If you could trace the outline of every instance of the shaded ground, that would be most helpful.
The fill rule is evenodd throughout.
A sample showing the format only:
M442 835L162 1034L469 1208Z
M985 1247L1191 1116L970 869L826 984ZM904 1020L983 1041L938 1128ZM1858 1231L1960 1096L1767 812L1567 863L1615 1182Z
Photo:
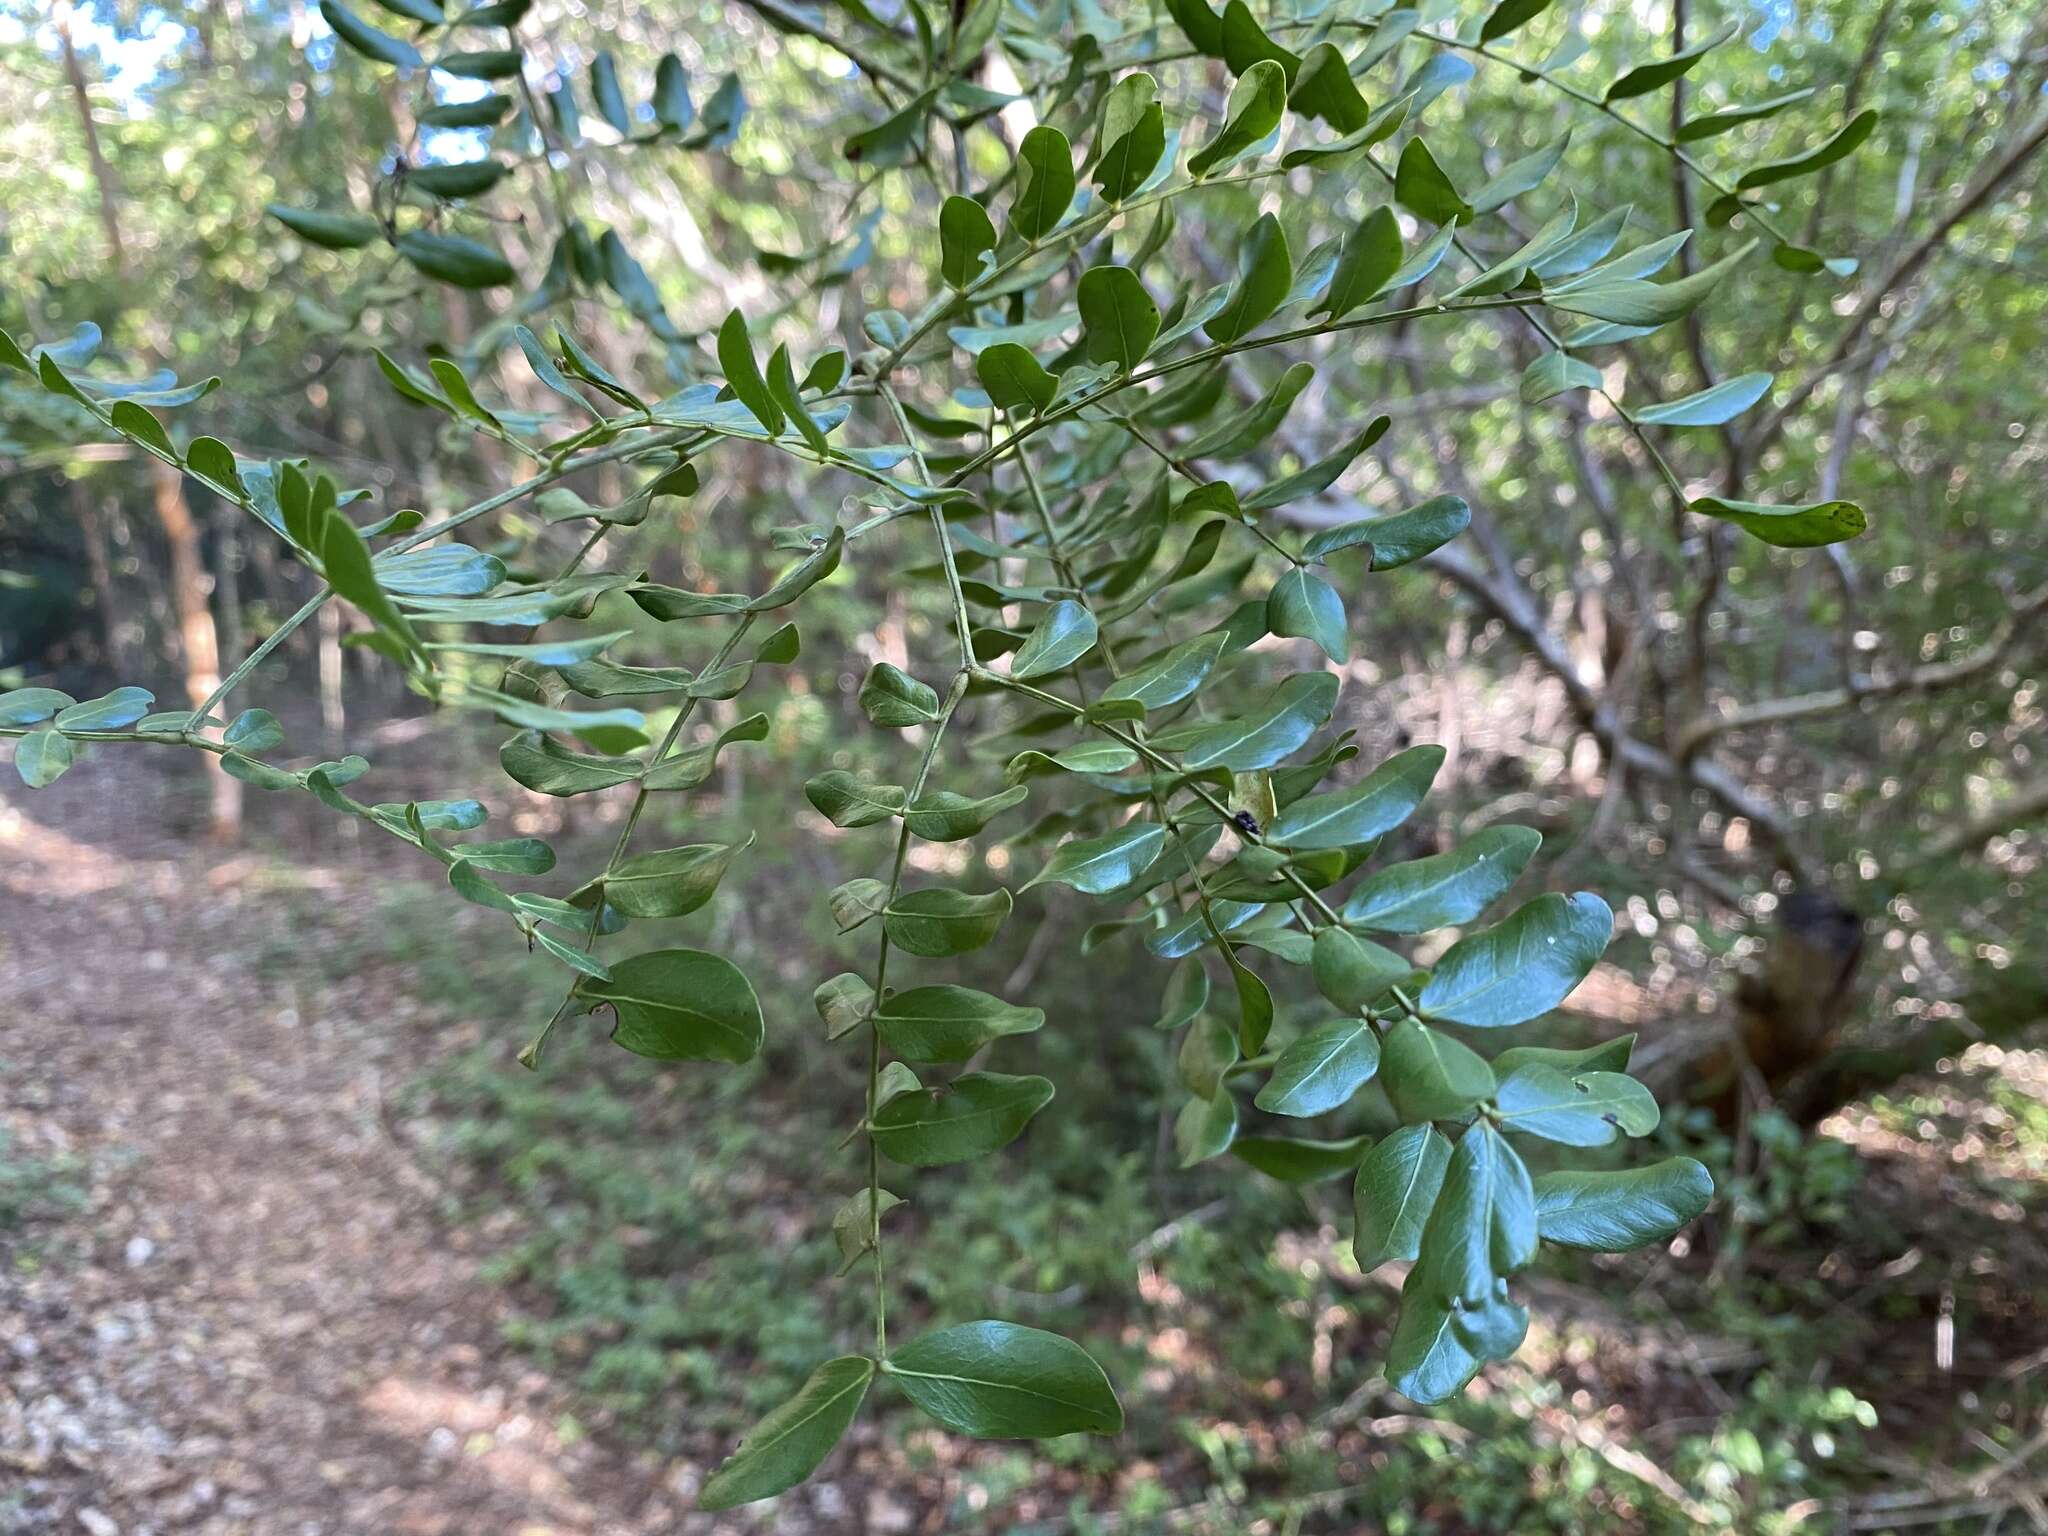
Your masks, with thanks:
M981 1519L962 1447L925 1434L905 1457L893 1431L864 1422L819 1482L760 1515L708 1518L687 1511L724 1435L685 1424L663 1455L581 1430L588 1403L505 1344L521 1299L480 1277L484 1229L450 1222L448 1189L397 1134L393 1098L477 1038L424 1007L398 967L315 963L336 935L375 921L369 891L387 850L350 844L329 817L275 801L251 805L297 860L213 855L189 842L190 792L147 754L107 752L35 798L0 788L0 1133L0 1390L0 1531L322 1536L367 1532L588 1536L663 1531L891 1532L1025 1528ZM1509 1383L1560 1382L1547 1397L1481 1386L1540 1442L1587 1451L1627 1497L1654 1497L1704 1530L1694 1475L1733 1414L1755 1424L1777 1410L1754 1391L1762 1349L1740 1334L1643 1320L1644 1309L1745 1288L1786 1328L1861 1340L1787 1392L1848 1386L1879 1406L1887 1437L1870 1462L1885 1486L1862 1499L1811 1500L1820 1528L1976 1529L1993 1513L2048 1526L2033 1456L2048 1352L2038 1200L2048 1169L2048 1056L2014 1052L1960 1070L1998 1076L1998 1092L1960 1092L1951 1073L1839 1118L1831 1133L1864 1159L1856 1219L1813 1230L1809 1188L1757 1218L1764 1240L1718 1266L1660 1260L1635 1289L1600 1300L1551 1278L1531 1284L1539 1329ZM1368 1484L1421 1435L1448 1448L1435 1484L1449 1490L1475 1430L1411 1415L1371 1383L1303 1425L1276 1396L1268 1422L1221 1423L1251 1446L1247 1466L1313 1440ZM1187 1297L1143 1259L1138 1286L1161 1398L1184 1395ZM55 1169L83 1200L83 1215L4 1234L7 1157ZM1281 1252L1357 1293L1385 1287L1340 1276L1330 1227ZM1341 1498L1299 1500L1294 1530L1361 1530ZM1037 1529L1065 1529L1051 1494L1036 1504ZM1171 1475L1181 1498L1203 1498L1201 1473ZM1447 1496L1436 1530L1488 1529L1454 1514ZM1033 1515L1028 1489L1011 1484L1007 1515ZM1341 1350L1359 1325L1331 1311ZM420 876L393 847L389 876Z

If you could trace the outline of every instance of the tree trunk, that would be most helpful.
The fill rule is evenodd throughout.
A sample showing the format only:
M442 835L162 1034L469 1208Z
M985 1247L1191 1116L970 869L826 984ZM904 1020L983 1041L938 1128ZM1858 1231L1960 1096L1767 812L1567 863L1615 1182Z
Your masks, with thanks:
M176 611L185 688L191 707L196 709L208 700L220 682L218 637L209 603L210 580L204 563L199 527L191 512L179 472L159 460L150 459L154 507L169 547L171 597ZM209 754L210 832L217 842L232 843L239 839L241 823L241 783L221 770L219 757Z

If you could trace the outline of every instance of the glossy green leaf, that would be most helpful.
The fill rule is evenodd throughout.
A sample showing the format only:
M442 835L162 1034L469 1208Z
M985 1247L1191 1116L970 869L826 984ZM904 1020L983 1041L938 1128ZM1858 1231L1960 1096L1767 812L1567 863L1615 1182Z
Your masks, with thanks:
M1760 541L1782 548L1813 548L1845 541L1861 534L1867 527L1867 518L1859 505L1843 500L1779 506L1703 496L1689 503L1692 512L1733 523Z
M1733 377L1709 388L1675 400L1645 407L1635 412L1636 421L1645 425L1684 426L1716 426L1724 424L1748 409L1768 392L1772 379L1769 373L1757 372Z
M941 209L939 220L941 247L941 273L947 283L957 289L967 288L981 277L985 256L996 248L997 233L985 208L974 200L956 195L947 198Z
M813 1371L797 1394L758 1423L704 1485L696 1505L707 1512L728 1509L779 1494L810 1476L844 1435L862 1403L875 1372L875 1362L861 1355L826 1361Z
M1285 571L1267 595L1266 622L1269 632L1276 636L1305 638L1313 641L1329 659L1340 664L1349 659L1348 639L1343 601L1331 586L1306 568L1297 566Z
M1676 136L1679 143L1692 143L1722 134L1748 123L1769 118L1812 97L1816 93L1809 87L1749 105L1737 105L1687 119L1678 129Z
M1500 1079L1494 1100L1501 1127L1576 1148L1609 1145L1620 1134L1638 1137L1656 1129L1659 1109L1647 1087L1622 1073L1594 1071L1569 1074L1553 1066L1530 1061Z
M1353 847L1375 840L1407 821L1426 795L1444 760L1444 748L1426 744L1407 749L1384 762L1363 780L1346 789L1308 796L1287 807L1265 828L1265 840L1272 845L1306 851Z
M1492 1095L1496 1084L1485 1061L1461 1043L1410 1018L1393 1025L1382 1041L1380 1081L1399 1118L1407 1125L1458 1117Z
M411 189L444 199L459 199L477 196L489 190L510 173L510 167L488 156L477 160L419 167L408 173L406 183Z
M423 61L417 49L410 44L367 24L337 0L320 0L320 13L339 40L356 53L378 62L408 70L419 68Z
M1875 108L1865 108L1826 141L1799 155L1763 164L1744 173L1737 182L1737 191L1742 192L1815 173L1844 159L1869 138L1876 126L1879 114Z
M744 317L738 309L732 309L725 318L717 335L717 354L728 384L741 402L771 437L780 436L786 424L786 418L761 372Z
M1611 911L1600 898L1586 891L1567 897L1553 891L1528 902L1495 927L1463 937L1438 960L1417 1005L1432 1018L1474 1027L1505 1027L1527 1021L1557 1005L1584 979L1606 948L1614 925Z
M1337 265L1322 304L1308 314L1339 320L1378 296L1401 265L1402 245L1398 221L1390 208L1383 205L1372 210L1345 236Z
M996 1038L1039 1030L1045 1018L1043 1010L1010 1004L989 994L956 985L930 985L890 995L873 1014L884 1045L892 1053L911 1062L964 1062Z
M1238 1110L1235 1098L1226 1088L1209 1098L1191 1097L1176 1115L1173 1136L1179 1167L1185 1169L1222 1155L1230 1149L1238 1128Z
M1089 895L1103 895L1130 883L1153 864L1165 848L1168 831L1162 824L1134 821L1102 837L1068 841L1055 850L1042 871L1023 887L1027 889L1042 883L1064 884Z
M1012 659L1010 675L1020 680L1035 678L1065 670L1094 648L1098 637L1097 621L1087 607L1077 602L1062 600L1051 605L1030 636Z
M1365 129L1372 114L1353 80L1347 59L1336 45L1325 41L1314 46L1302 59L1294 75L1288 103L1295 112L1324 121L1342 135Z
M146 715L154 702L154 693L140 687L124 686L97 698L70 705L57 711L53 722L56 728L64 732L116 731L132 726Z
M877 1111L871 1132L876 1148L894 1161L915 1166L943 1166L979 1158L1006 1147L1054 1096L1054 1084L1042 1077L976 1072L965 1074L940 1087L921 1089L894 1097Z
M1327 926L1316 932L1311 949L1311 969L1317 987L1324 997L1341 1008L1356 1012L1373 1005L1392 987L1413 973L1409 961L1384 947L1358 937L1339 927Z
M1470 206L1474 213L1488 213L1540 186L1558 166L1569 145L1570 135L1568 131L1556 140L1538 150L1511 162L1471 195ZM1482 285L1476 291L1485 292L1493 290Z
M1503 1080L1524 1065L1540 1064L1556 1068L1569 1074L1583 1072L1624 1072L1629 1064L1636 1035L1632 1033L1582 1049L1532 1046L1516 1046L1499 1052L1490 1062L1498 1082Z
M1143 705L1147 711L1164 709L1194 694L1205 682L1222 653L1226 637L1220 632L1212 632L1187 642L1130 671L1103 691L1103 700L1133 700Z
M423 274L459 288L480 289L513 283L514 270L496 248L471 238L415 230L398 236L395 243L400 254Z
M380 238L383 230L376 220L362 215L295 208L276 203L266 205L267 213L308 242L329 249L339 250L360 248Z
M1460 194L1421 139L1415 138L1408 142L1397 165L1395 192L1397 202L1412 213L1433 223L1447 226L1474 218L1474 208Z
M1241 1058L1241 1049L1236 1030L1219 1016L1208 1014L1195 1019L1184 1036L1176 1056L1178 1074L1183 1085L1199 1100L1213 1099L1222 1092L1228 1074Z
M849 829L869 826L902 814L907 804L907 795L902 786L868 783L846 770L836 769L813 777L805 783L805 794L811 805L836 826Z
M658 122L669 132L680 133L690 126L696 114L689 94L687 71L674 53L665 53L657 63L652 103Z
M590 1003L610 1003L618 1018L611 1039L626 1050L654 1059L747 1062L758 1052L764 1037L763 1016L752 985L738 968L721 956L691 949L669 949L640 954L612 965L610 981L590 979L578 983L578 994Z
M1519 390L1520 399L1527 404L1535 404L1575 389L1600 389L1603 384L1603 375L1594 366L1563 351L1549 351L1538 356L1523 373Z
M952 791L928 791L909 804L904 819L913 834L928 841L939 842L960 841L974 836L996 816L1023 803L1029 791L1021 786L1015 786L993 795L979 798L962 795Z
M1254 1103L1269 1113L1305 1118L1327 1113L1342 1106L1378 1071L1380 1042L1372 1026L1357 1016L1328 1022L1308 1032L1282 1052Z
M1361 1136L1335 1140L1322 1140L1242 1134L1233 1140L1230 1153L1263 1174L1285 1183L1295 1184L1315 1182L1351 1173L1370 1146L1370 1137Z
M1092 177L1104 200L1112 204L1124 201L1144 185L1165 152L1166 134L1163 110L1156 100L1157 86L1152 75L1139 70L1118 80L1105 97L1101 128L1095 142L1102 149Z
M1035 242L1051 232L1065 216L1077 190L1071 146L1066 136L1055 128L1040 123L1026 134L1017 153L1015 186L1010 215L1011 227L1025 240Z
M1429 1123L1415 1123L1399 1128L1375 1144L1360 1164L1354 1191L1355 1223L1353 1250L1361 1271L1369 1273L1387 1261L1413 1261L1419 1252L1423 1229L1437 1198L1453 1150L1450 1142Z
M979 350L975 364L977 377L994 405L1000 409L1039 412L1051 404L1058 388L1058 380L1048 373L1025 346L1012 342L998 342Z
M222 739L225 744L243 753L259 755L282 744L286 737L281 725L270 711L258 708L241 711L226 727Z
M27 688L0 693L0 728L17 728L38 723L52 717L75 702L69 694L51 688Z
M1714 1196L1713 1180L1704 1166L1690 1158L1678 1157L1640 1168L1606 1172L1559 1171L1542 1174L1533 1181L1540 1237L1558 1245L1604 1252L1622 1252L1666 1240L1705 1211Z
M826 1040L835 1040L868 1021L875 1009L875 993L866 980L855 973L845 972L828 979L814 990L813 1002L826 1028Z
M1084 329L1084 350L1090 361L1116 365L1121 371L1130 372L1145 357L1160 329L1160 311L1136 273L1127 267L1104 265L1089 268L1079 279L1075 293Z
M891 942L911 954L934 959L968 952L989 943L1007 918L1014 900L1005 888L981 895L943 888L930 888L898 894L885 911L884 924Z
M1267 706L1251 715L1194 728L1184 739L1161 737L1160 742L1177 741L1184 767L1190 771L1219 767L1239 772L1271 767L1299 749L1331 714L1338 689L1338 679L1329 673L1304 673L1287 678L1273 694Z
M1485 45L1505 36L1542 14L1551 7L1553 0L1501 0L1493 8L1482 25L1480 33L1480 42Z
M504 744L499 753L500 767L515 782L535 792L560 797L589 793L639 779L644 767L637 759L600 756L573 752L536 732L525 732Z
M1464 532L1471 523L1470 507L1462 498L1446 495L1431 498L1408 510L1389 517L1358 520L1325 530L1308 540L1303 549L1303 558L1316 559L1351 548L1366 547L1371 551L1371 570L1386 570L1414 562Z
M1263 58L1243 71L1232 88L1226 107L1224 123L1216 133L1188 162L1188 174L1198 179L1231 163L1264 142L1278 128L1284 114L1288 89L1287 75L1279 63Z
M1153 1027L1167 1031L1178 1029L1198 1016L1207 1004L1210 992L1209 978L1199 960L1190 959L1176 966L1170 974L1161 1002L1161 1012Z
M1655 283L1633 278L1600 278L1560 292L1554 288L1546 293L1545 301L1555 308L1620 325L1657 327L1683 317L1699 306L1725 276L1754 250L1756 242L1749 242L1728 257L1689 276L1665 283Z
M859 704L870 723L882 728L903 728L935 722L940 714L940 700L933 689L891 664L877 663L867 675L859 694Z
M1603 95L1606 102L1630 99L1650 93L1688 73L1708 52L1724 43L1740 29L1736 23L1729 23L1701 41L1667 58L1631 68L1613 82Z
M1529 828L1496 825L1482 830L1448 853L1388 867L1356 886L1341 911L1345 921L1381 932L1420 933L1435 928L1467 923L1511 886L1541 843L1541 835Z
M1073 1433L1115 1434L1123 1428L1123 1412L1106 1374L1080 1346L1049 1332L998 1321L979 1321L927 1334L896 1350L882 1368L920 1409L952 1430L977 1439L1042 1439Z
M751 835L744 844L697 844L634 855L623 860L601 881L603 900L626 917L645 919L681 917L702 907L715 892L735 856L752 842Z
M31 789L42 789L55 782L74 762L74 749L71 741L51 726L42 726L21 736L15 745L14 766L23 783Z
M1202 327L1212 342L1231 343L1255 330L1281 306L1293 280L1293 269L1285 232L1278 220L1270 213L1262 215L1238 246L1238 272L1223 308Z

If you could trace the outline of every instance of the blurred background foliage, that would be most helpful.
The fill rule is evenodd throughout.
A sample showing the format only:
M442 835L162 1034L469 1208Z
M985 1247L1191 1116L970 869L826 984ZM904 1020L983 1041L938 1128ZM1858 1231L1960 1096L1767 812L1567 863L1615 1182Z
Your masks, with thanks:
M1670 1114L1661 1138L1710 1162L1723 1196L1708 1232L1650 1260L1582 1260L1637 1281L1614 1308L1589 1308L1561 1281L1529 1357L1428 1418L1389 1410L1369 1375L1394 1297L1355 1274L1329 1186L1266 1198L1162 1155L1172 1066L1151 1022L1156 974L1118 953L1071 961L1086 906L1044 900L977 964L993 983L1024 974L1063 1023L1028 1043L1070 1108L1018 1157L920 1185L909 1284L918 1311L975 1316L991 1282L1032 1322L1082 1335L1139 1399L1126 1440L1054 1451L1073 1529L1144 1528L1174 1507L1182 1528L1776 1530L1856 1514L1872 1487L1935 1488L1943 1461L2032 1441L2039 1371L2005 1372L2048 1334L1998 1209L2039 1210L2048 1116L2023 1062L2048 998L2042 698L2048 240L2039 221L2048 14L1996 0L1756 0L1691 6L1690 35L1739 27L1685 82L1695 109L1810 83L1836 118L1874 105L1881 126L1851 161L1784 189L1777 221L1854 275L1749 262L1715 294L1702 328L1668 327L1604 366L1631 406L1757 367L1777 373L1775 395L1733 433L1689 433L1671 450L1687 479L1714 485L1735 467L1756 500L1853 495L1873 527L1837 551L1789 553L1674 526L1648 462L1586 410L1524 407L1525 338L1490 324L1339 340L1297 420L1308 442L1387 410L1396 428L1341 489L1377 509L1452 490L1485 519L1468 566L1419 569L1354 606L1345 714L1372 761L1410 740L1443 741L1452 756L1409 857L1510 816L1546 831L1545 870L1606 893L1626 927L1582 1004L1588 1037L1636 1027L1685 1090L1731 1032L1753 1047L1783 1023L1773 956L1825 967L1782 922L1796 886L1862 921L1846 984L1809 975L1826 1017L1772 1094ZM859 352L865 314L922 303L953 144L934 142L930 175L876 179L843 146L885 114L873 81L776 3L536 4L522 28L540 91L612 48L640 100L664 51L687 65L701 122L720 86L730 142L617 149L595 112L552 158L523 145L516 183L458 221L504 248L521 282L485 297L426 282L389 253L321 251L265 217L268 203L369 209L400 162L466 157L474 139L414 129L420 89L348 53L301 0L0 0L0 326L44 339L97 323L113 368L235 381L179 419L254 456L310 455L396 505L448 511L518 478L502 446L396 397L370 353L455 355L516 405L534 400L507 333L547 274L557 215L615 231L652 281L666 322L596 285L550 307L620 376L683 381L729 308ZM537 986L431 885L383 894L318 964L398 968L469 1048L436 1054L405 1099L421 1158L448 1176L448 1215L489 1233L488 1273L525 1303L509 1342L579 1382L602 1433L670 1448L772 1406L858 1316L827 1282L809 1133L748 1103L857 1103L857 1075L807 1044L810 982L832 969L815 895L852 872L823 822L787 815L806 776L874 764L852 700L868 662L930 655L943 644L943 597L851 570L807 600L804 650L763 753L724 773L692 837L752 825L764 842L698 922L744 958L769 1007L771 1051L743 1071L678 1079L572 1042L542 1079L507 1069ZM54 447L44 395L0 380L0 685L147 682L174 696L195 676L195 616L231 662L304 600L309 577L192 488L182 524L135 455ZM1573 128L1564 175L1656 233L1678 222L1668 161L1599 115L1491 65L1433 111L1487 128L1432 137L1461 186ZM486 782L489 742L424 718L330 609L258 678L262 702L312 697L306 742L387 731L428 793ZM807 490L780 465L736 458L632 535L659 580L748 591ZM1670 38L1672 4L1591 2L1566 16L1587 45L1570 78L1599 82ZM1183 269L1224 277L1261 193L1221 188L1184 203L1173 238ZM1976 1307L2009 1331L1967 1384L1927 1362L1933 1320ZM1044 1463L991 1448L947 1484L964 1519L1047 1477ZM1323 181L1342 201L1269 196L1300 249L1383 198L1378 183ZM1870 1158L1892 1139L1977 1151L1964 1200ZM605 840L603 810L524 798L503 807L519 831ZM304 856L303 812L256 797L239 834L280 858ZM0 1225L64 1205L0 1141ZM1806 116L1720 140L1746 164L1798 148ZM310 845L373 884L394 856L320 831ZM1011 5L1051 36L1088 30L1088 4ZM193 839L223 820L196 763L181 763ZM966 139L977 182L1007 163L1000 143ZM1663 773L1602 747L1625 736L1680 767ZM1166 66L1221 101L1223 76L1187 58ZM1028 81L1064 66L1020 48L1002 61ZM1930 1249L1940 1256L1874 1293L1872 1275ZM517 510L496 531L509 552L538 533ZM1734 815L1696 767L1764 813ZM254 966L305 963L285 937ZM1251 363L1247 394L1283 364Z

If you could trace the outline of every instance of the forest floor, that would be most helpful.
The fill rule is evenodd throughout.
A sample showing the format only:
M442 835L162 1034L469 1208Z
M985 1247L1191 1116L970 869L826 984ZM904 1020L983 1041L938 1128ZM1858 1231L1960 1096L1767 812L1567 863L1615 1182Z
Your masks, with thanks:
M491 1241L479 1226L450 1221L448 1191L398 1128L392 1106L412 1082L477 1039L419 1000L402 967L258 963L262 955L309 956L334 940L321 908L339 926L367 920L384 850L338 848L265 828L270 855L218 853L193 836L191 788L138 753L104 753L37 797L0 789L0 1332L0 1532L231 1536L632 1536L659 1531L896 1532L961 1529L918 1487L919 1474L865 1425L823 1480L761 1514L691 1515L692 1496L725 1437L685 1426L660 1453L630 1438L584 1433L580 1390L505 1342L519 1299L480 1274ZM2008 1329L1962 1339L1963 1356L1986 1382L2044 1368L2039 1228L2014 1210L2004 1251L1977 1254L1971 1274L1995 1277ZM1886 1188L1934 1213L1968 1127L1936 1145L1868 1114L1847 1116L1836 1134L1872 1157L1896 1157ZM1933 1311L1955 1303L1912 1273L1952 1272L1938 1230L1893 1247L1902 1349L1925 1381ZM1652 1483L1669 1477L1599 1427L1610 1415L1568 1427L1611 1466ZM1729 1401L1697 1351L1672 1373L1700 1379L1696 1401L1663 1405L1672 1422ZM9 1169L37 1168L49 1187L12 1197L39 1218L8 1238ZM2026 1094L2048 1106L2040 1053L2010 1053ZM1942 1397L1900 1393L1909 1438ZM2048 1173L2032 1151L2007 1177L2037 1192ZM1887 1284L1864 1269L1839 1294ZM1938 1493L1967 1502L1968 1479Z

